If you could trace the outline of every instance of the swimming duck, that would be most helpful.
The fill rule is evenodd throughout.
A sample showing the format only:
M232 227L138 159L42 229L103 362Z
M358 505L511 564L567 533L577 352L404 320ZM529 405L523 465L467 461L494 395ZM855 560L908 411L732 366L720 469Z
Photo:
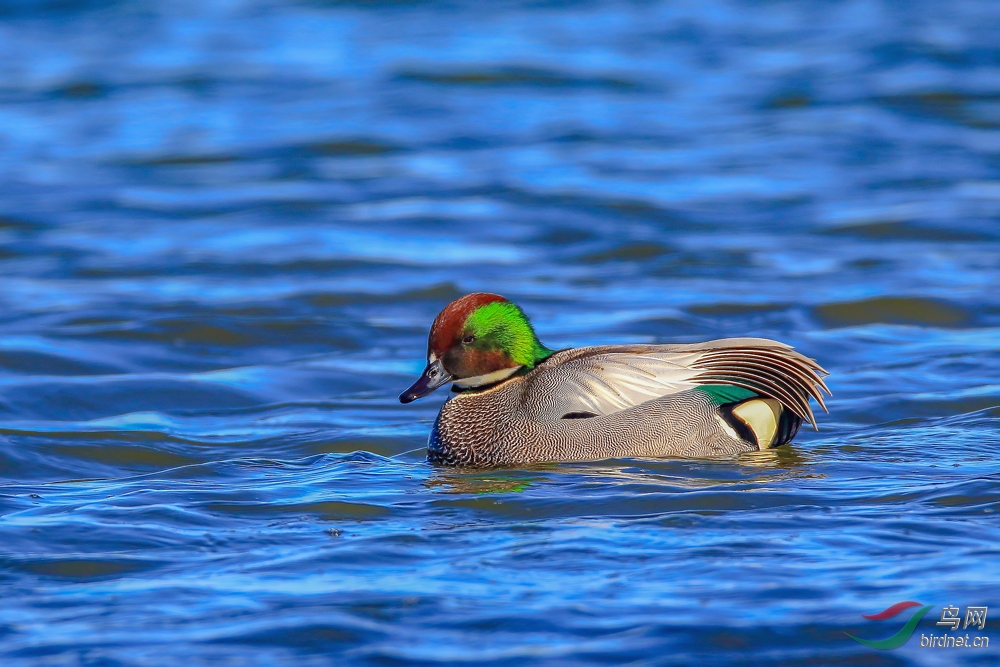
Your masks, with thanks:
M804 418L817 428L809 397L826 410L821 391L829 392L822 378L829 373L784 343L761 338L731 338L693 344L639 344L586 347L556 351L543 346L521 308L497 294L473 293L453 301L435 318L429 333L427 365L419 379L398 398L407 404L452 381L455 394L441 408L428 441L428 460L440 464L477 467L629 457L709 457L773 448L791 441Z

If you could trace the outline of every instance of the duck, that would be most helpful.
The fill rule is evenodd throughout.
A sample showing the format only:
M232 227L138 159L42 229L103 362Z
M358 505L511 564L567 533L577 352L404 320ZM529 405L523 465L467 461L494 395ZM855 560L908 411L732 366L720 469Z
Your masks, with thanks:
M552 350L541 343L523 309L504 297L493 293L470 293L450 303L435 317L428 335L427 364L419 378L398 397L406 405L451 382L453 393L440 409L428 439L427 458L433 464L478 468L623 458L720 457L775 448L790 443L804 420L818 430L810 399L828 412L822 394L832 395L823 380L829 374L814 361L781 342L760 338L729 338L691 344L619 344Z

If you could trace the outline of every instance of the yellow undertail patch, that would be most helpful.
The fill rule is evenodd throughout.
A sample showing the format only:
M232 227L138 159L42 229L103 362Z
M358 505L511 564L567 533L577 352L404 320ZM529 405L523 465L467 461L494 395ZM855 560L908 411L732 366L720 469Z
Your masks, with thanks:
M774 442L777 434L782 408L781 404L776 400L767 398L757 398L745 402L733 408L732 412L755 434L760 450L769 449Z

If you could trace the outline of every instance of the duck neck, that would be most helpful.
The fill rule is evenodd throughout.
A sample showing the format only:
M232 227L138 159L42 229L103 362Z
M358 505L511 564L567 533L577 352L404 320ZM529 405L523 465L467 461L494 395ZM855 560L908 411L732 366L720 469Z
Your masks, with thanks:
M549 349L536 339L534 341L533 356L531 364L526 366L531 369L555 353L555 350Z

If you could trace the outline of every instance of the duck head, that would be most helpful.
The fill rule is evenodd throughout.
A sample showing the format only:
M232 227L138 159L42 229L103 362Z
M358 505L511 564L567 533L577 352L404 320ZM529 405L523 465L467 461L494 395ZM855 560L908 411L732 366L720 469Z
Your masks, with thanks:
M435 318L429 334L427 360L427 365L419 379L398 397L401 403L408 403L427 395L442 385L452 381L460 388L472 388L491 384L507 378L523 368L530 369L553 353L539 342L530 322L520 308L502 296L486 293L474 293L453 301Z

